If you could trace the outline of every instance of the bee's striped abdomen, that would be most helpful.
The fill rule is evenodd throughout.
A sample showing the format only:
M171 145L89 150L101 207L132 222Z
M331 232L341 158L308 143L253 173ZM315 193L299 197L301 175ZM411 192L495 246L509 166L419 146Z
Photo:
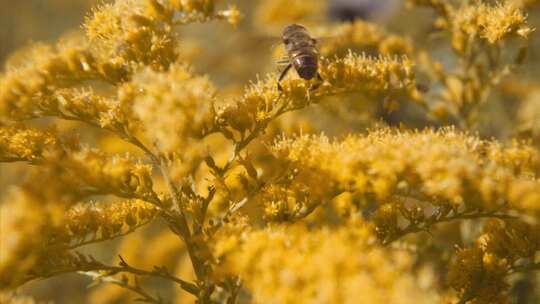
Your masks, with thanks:
M316 75L318 67L317 59L316 55L310 52L300 53L293 57L293 65L297 72L300 77L307 80L312 79Z

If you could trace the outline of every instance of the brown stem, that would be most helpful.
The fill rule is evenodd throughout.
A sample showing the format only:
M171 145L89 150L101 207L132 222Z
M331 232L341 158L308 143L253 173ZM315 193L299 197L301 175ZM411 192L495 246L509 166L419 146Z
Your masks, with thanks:
M486 212L470 213L458 213L440 218L435 219L420 226L416 225L411 225L402 230L396 235L390 238L383 241L383 245L387 245L403 237L408 234L413 233L424 231L428 231L432 227L436 225L441 223L459 220L472 219L489 218L510 219L514 219L517 217L507 214L501 213L497 210L495 211Z
M66 268L50 272L43 276L30 277L25 280L25 282L40 278L47 278L63 274L74 272L80 272L103 271L107 272L111 275L118 273L130 273L135 275L156 277L172 281L176 283L184 290L192 294L197 295L199 291L198 287L194 284L179 278L167 272L159 271L149 271L133 267L123 262L121 266L114 266L106 265L96 261L81 265L71 268Z
M535 262L537 263L525 264L526 265L515 266L511 267L507 273L507 275L509 275L521 272L526 272L540 270L540 262Z
M114 284L131 291L136 293L143 297L138 300L143 302L161 304L164 302L159 298L155 298L141 288L140 286L136 285L130 285L129 283L118 280L112 279L104 280L104 282Z
M129 228L129 229L121 233L108 237L107 237L92 239L80 242L77 243L69 246L68 249L74 249L91 244L105 241L114 239L123 236L125 236L148 224L148 223L152 222L153 218L151 219L143 222L139 224Z

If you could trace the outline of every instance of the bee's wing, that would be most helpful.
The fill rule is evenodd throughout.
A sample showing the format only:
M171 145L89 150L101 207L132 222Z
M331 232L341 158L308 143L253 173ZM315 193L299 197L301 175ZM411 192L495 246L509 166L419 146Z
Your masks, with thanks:
M264 34L251 32L244 35L244 39L248 39L250 44L257 45L258 47L262 47L270 49L274 49L282 44L282 39L280 38L281 37Z
M315 38L314 39L314 40L317 45L322 45L330 42L335 40L339 38L339 36L335 35L334 36L330 35L327 35L323 36L319 36Z
M274 36L262 33L251 33L244 36L249 42L251 52L255 48L261 52L271 55L272 61L278 62L276 63L283 66L284 60L286 56L286 53L283 45L282 38L278 36Z
M342 38L341 36L337 35L326 35L324 36L316 36L315 41L315 45L319 54L320 57L326 57L335 55L336 54L332 51L328 50L332 50L332 46L339 45Z
M283 42L280 40L274 40L270 47L271 52L274 53L280 51L283 47ZM280 38L275 38L278 39Z
M289 64L290 64L290 60L288 56L282 56L282 57L275 61L278 66L285 66Z

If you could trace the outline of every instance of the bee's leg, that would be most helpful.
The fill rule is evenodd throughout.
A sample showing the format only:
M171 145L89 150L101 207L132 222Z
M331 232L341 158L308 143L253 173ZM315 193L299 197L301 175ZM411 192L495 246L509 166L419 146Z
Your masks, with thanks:
M290 60L289 57L285 57L287 56L283 57L276 61L276 64L279 66L285 66L289 64L290 64Z
M310 92L315 91L324 81L321 76L320 73L317 72L317 82L311 85L309 89Z
M281 73L277 83L278 89L281 93L283 90L283 88L282 88L280 83L281 81L286 75L292 66L293 65L289 63Z

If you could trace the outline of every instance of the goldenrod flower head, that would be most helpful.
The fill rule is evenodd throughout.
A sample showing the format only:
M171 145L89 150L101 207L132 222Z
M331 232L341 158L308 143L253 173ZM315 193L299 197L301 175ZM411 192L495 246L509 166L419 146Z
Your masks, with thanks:
M475 1L475 5L462 5L458 8L453 8L445 7L447 21L444 22L443 26L452 32L452 45L456 51L463 53L467 52L468 44L477 39L484 39L491 44L495 44L503 40L513 37L527 39L530 34L534 29L528 25L526 15L521 6L512 1L505 1L501 3L491 4L484 3L481 1Z
M527 147L517 147L503 148L499 145L460 133L453 129L445 129L441 131L401 132L382 128L373 131L366 136L351 136L342 141L332 142L323 136L304 136L292 139L284 138L276 142L273 149L278 157L293 163L301 176L310 172L320 172L327 180L322 185L334 182L337 188L359 194L373 193L382 199L388 198L397 193L407 193L408 189L415 189L428 196L441 199L451 205L458 206L464 204L470 208L489 207L499 199L507 201L519 208L539 208L532 205L532 200L540 194L531 188L539 184L538 180L529 176L532 171L536 175L540 165L538 152ZM305 179L297 179L298 183L306 184Z
M286 79L281 82L283 93L278 90L275 76L270 76L263 80L259 80L248 87L241 99L220 109L218 123L222 125L228 126L242 133L251 128L256 124L267 120L282 107L296 109L302 108L327 96L350 93L361 93L376 99L383 99L389 96L404 96L418 102L424 102L415 87L415 75L413 69L413 63L405 57L401 58L384 56L376 57L369 57L363 54L358 55L351 52L342 58L323 59L320 68L320 73L324 82L317 90L310 94L309 89L310 84L302 79L296 78Z
M409 55L413 53L413 47L408 39L389 33L380 26L375 24L360 20L357 20L352 23L341 24L328 27L316 27L314 30L315 37L323 37L319 44L322 53L326 56L348 52L349 49L357 49L370 51L374 51L383 55Z
M52 132L46 132L36 129L28 128L22 125L16 126L0 126L0 159L6 161L13 160L11 161L20 160L33 161L41 159L58 148L58 143L56 135Z
M81 203L70 208L67 213L65 226L68 233L68 239L77 239L85 241L88 236L97 239L107 239L129 229L132 229L145 223L152 219L156 214L156 208L152 205L139 200L128 200L121 202L116 202L112 204L100 203Z
M383 249L373 245L370 240L370 230L365 227L359 227L329 231L325 229L310 231L298 226L278 227L267 230L249 232L234 240L225 237L224 243L218 242L221 264L218 265L220 271L241 276L247 286L253 293L254 301L258 303L308 303L312 301L350 303L365 301L371 303L432 303L438 297L427 289L419 287L414 276L398 276L397 274L412 267L412 260L406 253L390 254ZM402 290L408 290L406 298Z
M134 97L133 108L134 112L140 120L145 133L149 141L157 144L160 149L167 152L180 151L185 148L190 139L200 137L204 128L212 122L211 112L213 108L215 90L207 77L194 75L186 66L175 65L165 72L157 72L147 69L136 74L130 84L138 94Z

